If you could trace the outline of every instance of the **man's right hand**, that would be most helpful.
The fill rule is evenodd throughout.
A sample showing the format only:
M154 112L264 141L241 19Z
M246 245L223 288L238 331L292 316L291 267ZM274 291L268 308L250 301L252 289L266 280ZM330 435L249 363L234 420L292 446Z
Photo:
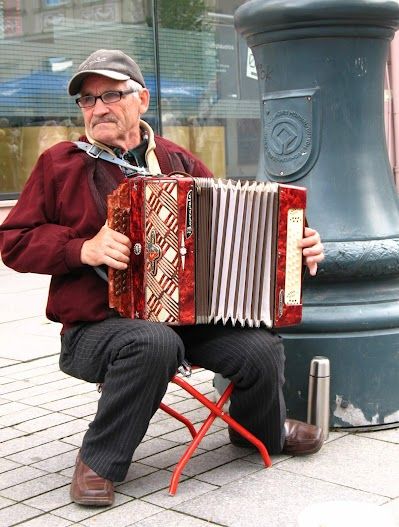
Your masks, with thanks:
M123 270L127 268L129 262L130 256L131 243L128 237L108 227L107 222L97 234L91 239L84 242L81 251L81 263L94 266L105 264L112 268L119 270Z

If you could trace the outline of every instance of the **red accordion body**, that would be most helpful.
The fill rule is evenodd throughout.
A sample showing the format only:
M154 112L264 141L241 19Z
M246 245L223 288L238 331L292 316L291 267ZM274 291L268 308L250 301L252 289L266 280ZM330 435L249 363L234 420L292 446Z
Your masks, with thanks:
M130 264L126 272L109 268L109 305L125 317L146 319L176 325L231 321L235 324L254 326L283 326L300 323L302 313L301 289L302 259L301 250L297 248L297 240L302 238L306 195L305 188L270 183L225 181L209 179L195 179L186 175L140 176L124 181L108 198L108 223L110 227L127 235L132 243Z

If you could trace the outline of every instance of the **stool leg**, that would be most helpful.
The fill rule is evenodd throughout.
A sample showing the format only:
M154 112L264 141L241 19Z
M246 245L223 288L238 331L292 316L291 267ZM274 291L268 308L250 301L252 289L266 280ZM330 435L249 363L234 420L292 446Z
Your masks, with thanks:
M241 425L228 414L222 411L223 406L230 396L234 388L234 384L231 382L221 396L217 404L212 403L212 402L181 378L172 379L174 382L186 390L197 399L205 406L209 409L233 428L241 435L255 446L259 450L266 467L270 467L272 463L265 445L251 433Z
M188 419L183 415L176 411L172 408L161 402L160 404L160 408L167 413L181 422L186 425L189 430L192 437L195 438L197 434L197 432L191 421Z
M197 433L195 437L177 464L173 472L169 488L169 494L173 496L176 492L181 473L203 438L217 416L217 413L213 410L216 409L221 410L228 399L234 387L233 382L228 386L216 405L212 403L205 397L187 383L179 378L177 384L184 388L211 410L211 412Z
M181 378L175 376L172 381L184 389L208 408L211 412L196 434L194 438L177 464L173 472L169 488L169 494L173 496L176 493L180 476L184 468L215 419L219 417L246 439L249 441L258 449L266 467L270 467L272 464L267 450L264 444L229 415L223 411L223 407L229 398L234 388L234 384L231 382L218 400L216 404L212 402Z

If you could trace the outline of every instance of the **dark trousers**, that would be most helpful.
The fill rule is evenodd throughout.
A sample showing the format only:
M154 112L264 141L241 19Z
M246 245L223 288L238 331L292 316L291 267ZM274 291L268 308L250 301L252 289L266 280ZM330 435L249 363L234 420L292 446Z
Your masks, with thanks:
M284 441L283 430L285 415L285 406L282 391L284 380L284 353L281 338L273 333L262 328L246 328L216 325L180 327L172 328L164 324L115 317L96 323L86 323L69 330L63 335L60 360L60 369L70 375L94 383L104 383L96 415L83 439L81 454L83 461L101 476L114 481L123 481L129 466L134 452L146 432L151 418L158 408L169 382L184 357L188 362L206 368L234 381L235 388L231 397L230 415L264 442L270 453L280 453Z

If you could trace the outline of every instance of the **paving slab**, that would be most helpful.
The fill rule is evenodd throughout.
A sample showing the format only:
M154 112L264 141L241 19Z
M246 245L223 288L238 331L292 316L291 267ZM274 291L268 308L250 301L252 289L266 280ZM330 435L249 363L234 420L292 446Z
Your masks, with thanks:
M201 520L188 515L169 510L159 513L144 520L138 522L134 524L134 527L206 527L219 526L221 525L210 522Z
M387 510L391 515L395 523L395 526L399 527L399 498L394 499L396 500L392 500L383 505L382 504L382 508Z
M89 405L92 404L94 409L96 409L96 405L99 398L99 394L95 394L93 399L93 392L91 391L86 393L71 396L61 399L40 404L40 406L44 408L52 411L65 411L64 413L72 415L74 410L78 412L82 408L84 409L85 405ZM65 410L69 410L67 413ZM88 413L84 414L88 416Z
M82 382L71 387L62 389L58 389L48 392L27 398L26 400L22 399L19 401L41 406L41 404L66 398L76 395L80 395L92 392L94 388L92 384Z
M71 383L72 378L67 376L66 374L59 370L54 370L56 371L46 372L38 375L36 372L31 375L24 377L31 383L36 385L41 384L47 384L51 382L54 382L68 379ZM76 384L77 383L82 381L75 380Z
M73 445L77 447L80 447L82 443L83 438L85 434L85 431L83 431L76 434L63 438L63 442Z
M38 462L43 460L74 449L72 445L58 441L54 441L38 446L30 449L29 448L17 454L10 455L8 459L27 465Z
M0 443L3 443L9 440L17 438L25 435L25 433L19 430L17 430L10 428L3 428L1 429L0 430ZM3 455L3 451L1 451L2 456Z
M0 509L11 506L11 505L15 505L16 502L7 498L1 497L0 495Z
M17 295L12 292L4 293L1 294L2 300L0 307L0 321L3 323L43 316L44 309L47 299L47 293L41 289L25 290L23 295Z
M3 366L8 366L16 363L17 361L10 359L0 358L0 368L5 367Z
M143 463L157 468L162 469L175 466L182 456L186 450L186 446L175 446L160 453L139 460ZM190 461L191 462L199 455L205 451L199 448L194 452L193 457ZM132 458L135 459L135 457Z
M47 474L0 491L2 496L18 501L23 501L32 496L35 496L65 485L70 483L70 479L64 476L57 474Z
M72 387L76 387L80 386L81 381L78 380L71 377L63 380L49 383L43 383L36 385L31 383L27 380L23 381L29 387L19 386L23 383L21 381L13 383L10 385L3 385L1 389L4 398L17 401L28 404L38 404L38 396L43 395L47 395L49 396L55 393L63 391ZM45 397L42 402L48 402Z
M186 426L178 420L169 418L164 418L166 419L159 420L155 422L152 421L149 426L147 431L147 435L154 437L158 437L162 435L182 428Z
M61 487L54 489L31 498L25 499L24 504L41 510L47 512L54 510L72 503L69 492L70 490L70 485L68 484Z
M229 444L217 449L203 453L194 458L190 459L183 471L183 473L190 476L194 476L224 465L236 459L243 457L246 453L246 449L236 448Z
M4 441L1 446L1 455L5 457L13 454L19 452L32 448L32 447L42 445L49 442L48 438L39 437L34 434L26 434L20 431L20 433L23 433L24 435Z
M82 402L76 403L76 401L63 400L64 404L69 405L62 408L63 413L77 417L86 417L93 414L97 411L97 401L85 402L88 400L83 396L77 396L76 399L80 398ZM72 404L74 406L68 406ZM53 402L49 404L54 404Z
M325 445L320 452L312 456L292 458L278 465L276 469L307 476L361 490L393 498L399 497L399 445L371 439L355 434L351 434Z
M189 514L219 524L231 527L297 527L297 518L302 509L311 503L336 499L341 500L355 500L368 503L383 504L387 498L296 474L290 474L273 468L268 470L261 471L224 486L205 495L176 506L172 509Z
M194 479L180 480L176 494L172 496L164 489L141 498L146 501L167 509L174 508L183 502L188 504L199 496L208 495L219 487ZM188 512L188 508L182 511L184 512Z
M102 525L154 527L203 527L207 525L221 527L275 527L297 527L297 518L305 507L333 500L352 500L365 504L376 504L393 515L399 527L398 466L399 428L361 433L331 432L328 442L318 455L300 459L287 456L272 456L273 468L264 470L261 455L250 449L241 449L230 445L225 422L217 419L186 468L174 497L169 496L168 489L172 472L181 454L185 451L190 435L186 427L158 409L130 467L125 482L116 483L116 502L112 508L89 508L70 503L69 490L77 450L96 409L99 396L94 385L67 376L59 370L60 325L46 320L44 313L49 278L37 275L19 275L5 268L0 261L0 343L0 443L0 471L4 487L0 491L0 526L55 527ZM170 383L164 401L199 423L209 412L178 385ZM213 373L206 370L195 370L189 382L214 401ZM15 295L11 311L7 312L7 295Z
M166 440L170 441L176 444L180 444L180 445L189 443L192 439L192 437L187 427L185 426L182 428L180 428L172 432L161 435L163 439ZM198 429L198 426L194 427ZM201 449L202 447L202 442L201 444Z
M213 450L226 445L230 445L230 441L228 435L227 430L223 429L221 430L218 426L212 425L212 426L204 438L201 442L201 448L205 450Z
M162 470L157 470L157 471L137 479L135 479L127 483L122 483L118 488L118 492L137 498L140 498L149 494L156 492L161 489L168 489L172 475L170 471ZM185 479L183 476L181 479Z
M64 440L69 443L70 442L66 440L78 433L86 431L88 424L86 420L82 419L71 419L64 423L44 429L35 433L36 437L43 437L52 440L60 439Z
M18 467L3 473L0 482L0 491L16 485L30 480L35 479L41 476L46 475L46 472L36 468L23 466L18 466ZM11 500L15 497L10 496Z
M34 517L42 514L40 510L21 504L16 504L11 506L4 508L0 510L0 527L11 527L22 522L23 521Z
M240 479L245 476L256 472L263 469L260 466L241 459L239 459L222 465L219 467L196 476L196 479L218 486L221 486L236 480Z
M115 525L119 527L125 527L133 524L135 521L152 516L162 510L158 507L140 500L134 500L109 510L107 510L91 518L81 521L82 524L91 527L109 527L109 525Z
M60 424L64 424L70 421L77 421L72 415L63 414L58 412L56 413L52 413L46 412L46 414L39 417L31 416L36 418L35 419L25 420L21 422L14 425L17 430L21 430L30 434L33 432L40 432L41 430L45 430L50 429L55 426Z
M50 473L59 472L65 469L70 467L74 467L78 450L79 449L75 448L74 449L56 456L40 461L31 465L32 467L40 469Z
M65 527L73 525L69 520L65 520L55 516L51 514L42 514L42 515L27 521L20 524L18 524L22 527Z
M53 510L52 514L59 517L70 520L72 522L78 522L84 525L82 522L88 518L97 516L103 511L109 511L116 507L118 507L122 504L132 500L129 496L123 495L117 492L115 494L115 503L110 507L99 508L97 507L90 507L78 505L74 503L71 503ZM119 527L116 523L114 527Z
M169 441L159 437L151 438L146 441L141 443L137 448L134 454L133 459L135 461L150 457L161 452L166 451L172 448L180 446L179 444L174 442Z
M32 273L17 273L8 268L2 267L1 270L7 278L0 280L0 294L8 293L24 293L28 291L39 289L43 294L47 295L47 292L50 281L50 277L47 275Z
M17 468L21 466L20 464L9 460L4 458L0 458L0 473L3 473Z
M158 472L156 468L145 465L138 462L133 462L130 466L126 476L123 482L116 482L115 485L116 488L133 480L141 478L155 472Z
M29 431L23 426L18 426L24 423L51 413L49 411L41 408L33 407L29 407L26 405L22 405L25 406L25 410L16 411L8 413L0 417L0 425L5 426L16 426L20 430L25 431Z
M58 354L47 357L31 359L27 361L20 361L16 364L6 367L0 369L0 376L7 376L14 379L25 377L28 375L34 375L35 371L38 375L42 375L46 371L55 371L56 368L58 368L59 356Z
M399 427L395 428L373 432L367 432L360 434L356 434L360 437L365 437L382 441L393 442L391 443L399 444Z
M28 321L26 328L26 332L34 336L42 336L53 337L57 341L58 345L58 353L61 345L60 336L62 328L62 324L51 321L47 319L43 311L42 316L37 319L30 319L32 325L29 325Z

